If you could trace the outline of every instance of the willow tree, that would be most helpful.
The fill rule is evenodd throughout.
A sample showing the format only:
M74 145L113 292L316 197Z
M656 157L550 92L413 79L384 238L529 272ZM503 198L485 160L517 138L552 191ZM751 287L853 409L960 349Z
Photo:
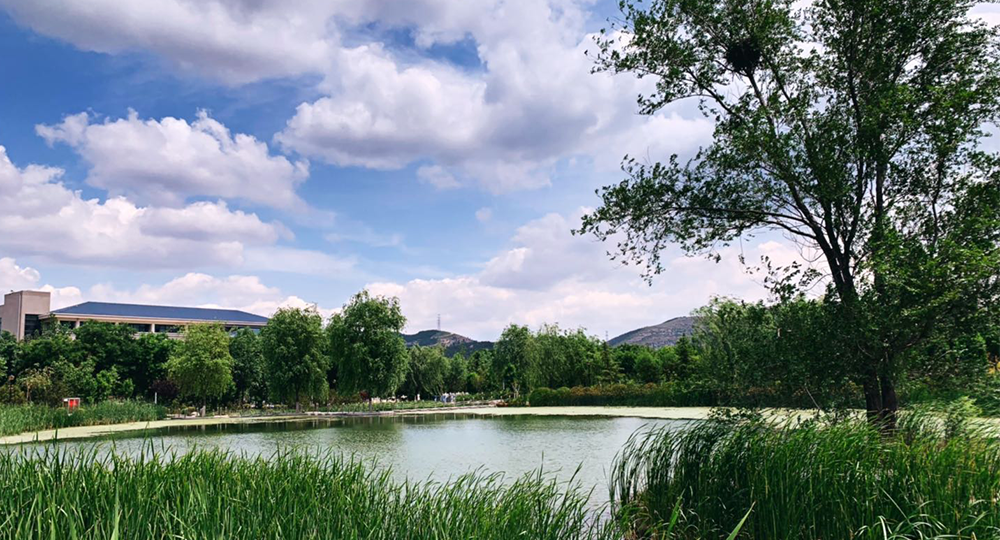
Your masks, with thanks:
M340 312L332 317L327 328L327 336L332 365L336 367L338 391L346 393L365 392L369 398L393 396L405 379L409 357L401 332L407 321L402 313L398 298L392 297L373 296L365 289L353 296Z
M674 242L690 253L718 257L718 247L764 230L777 231L822 255L818 274L789 268L770 283L786 294L816 278L828 280L828 301L839 304L841 340L850 354L851 375L863 389L870 419L893 424L897 408L896 388L908 351L937 332L965 326L997 297L1000 197L997 158L981 148L988 125L997 119L1000 85L997 32L968 14L973 3L962 0L818 0L799 10L786 0L654 0L644 3L623 0L621 18L600 34L596 69L654 79L655 89L639 97L639 111L650 115L671 104L694 101L715 124L713 140L690 161L642 162L626 157L623 166L627 179L600 191L603 204L584 218L579 231L618 243L612 257L646 266L648 279L662 270L660 252Z

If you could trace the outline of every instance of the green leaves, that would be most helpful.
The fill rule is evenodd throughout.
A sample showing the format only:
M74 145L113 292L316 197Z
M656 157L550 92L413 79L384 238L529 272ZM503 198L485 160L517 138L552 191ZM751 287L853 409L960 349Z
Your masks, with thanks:
M768 284L781 299L790 299L821 277L830 283L829 298L843 310L844 345L857 355L850 363L868 388L870 407L894 409L893 384L905 370L900 355L935 334L966 325L977 309L1000 302L997 280L1000 248L997 196L1000 183L996 156L982 153L983 127L1000 117L1000 33L966 15L973 4L965 0L820 0L800 10L783 1L654 0L647 3L624 0L622 23L600 36L599 69L657 79L655 90L639 99L640 112L648 113L692 97L700 100L704 114L716 121L713 141L688 162L642 163L626 157L622 166L627 179L600 191L601 206L584 217L579 232L615 243L611 257L644 266L647 279L663 270L659 254L673 243L690 253L718 257L718 247L763 231L777 232L820 255L819 275L796 266L777 267L768 262Z
M325 354L326 345L322 328L322 317L315 311L296 308L283 308L276 312L261 333L261 343L268 388L273 398L281 402L298 404L302 398L322 399L328 391L327 376L329 361Z
M400 333L406 323L397 298L373 297L366 291L361 291L330 321L327 331L331 360L336 369L338 390L349 393L364 391L373 397L392 396L402 383L406 374L408 355L404 341Z
M221 324L193 324L188 326L184 333L184 338L176 347L167 367L170 379L177 384L182 394L204 401L211 398L216 398L225 393L232 381L232 371L233 361L229 349L229 337Z

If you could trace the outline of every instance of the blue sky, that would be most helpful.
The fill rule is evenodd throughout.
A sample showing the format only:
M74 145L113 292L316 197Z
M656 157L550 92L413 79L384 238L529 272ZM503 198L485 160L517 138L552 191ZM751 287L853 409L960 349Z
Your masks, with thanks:
M646 117L635 114L635 98L650 82L590 73L591 61L583 54L617 3L564 0L485 0L474 2L419 0L278 2L274 0L96 0L92 2L0 0L0 203L0 288L52 290L56 307L91 300L238 307L267 315L279 307L313 305L328 315L361 288L400 297L412 331L432 327L439 313L446 329L490 340L510 321L536 327L546 322L611 335L687 313L716 294L761 298L763 289L735 260L739 252L788 260L798 254L779 238L749 239L724 251L721 264L667 253L667 271L650 286L639 280L639 269L618 267L595 240L570 235L584 210L597 204L594 188L622 180L618 166L625 153L660 160L674 153L688 157L711 137L711 125L689 103Z

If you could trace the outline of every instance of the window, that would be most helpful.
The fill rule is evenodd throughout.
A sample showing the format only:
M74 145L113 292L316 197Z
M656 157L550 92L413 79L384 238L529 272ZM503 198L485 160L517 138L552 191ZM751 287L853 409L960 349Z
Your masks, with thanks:
M25 338L40 335L42 330L42 326L39 315L33 315L29 314L24 316L24 334Z
M72 329L76 326L74 321L65 320L61 320L60 319L59 324L62 328L68 329Z
M156 324L156 333L180 333L181 329L179 326L173 325L164 325Z
M129 323L128 325L134 332L139 333L147 333L151 331L151 324L137 323Z

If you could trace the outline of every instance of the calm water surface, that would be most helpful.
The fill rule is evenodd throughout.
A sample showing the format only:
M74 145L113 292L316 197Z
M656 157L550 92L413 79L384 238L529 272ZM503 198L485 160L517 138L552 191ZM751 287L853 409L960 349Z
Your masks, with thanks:
M396 479L447 481L454 476L477 470L504 473L507 480L540 469L562 482L570 480L574 473L582 488L593 490L592 504L601 504L607 500L607 473L617 452L636 430L664 426L681 429L691 425L689 421L638 419L630 418L513 416L483 417L449 414L443 415L318 420L314 422L171 428L149 432L145 435L94 441L67 441L54 444L65 450L93 449L96 444L101 454L114 447L116 451L134 454L150 448L182 454L197 449L219 449L251 456L268 456L281 449L295 448L315 452L333 452L375 463L380 467L389 467ZM41 444L21 447L27 451L42 448Z

